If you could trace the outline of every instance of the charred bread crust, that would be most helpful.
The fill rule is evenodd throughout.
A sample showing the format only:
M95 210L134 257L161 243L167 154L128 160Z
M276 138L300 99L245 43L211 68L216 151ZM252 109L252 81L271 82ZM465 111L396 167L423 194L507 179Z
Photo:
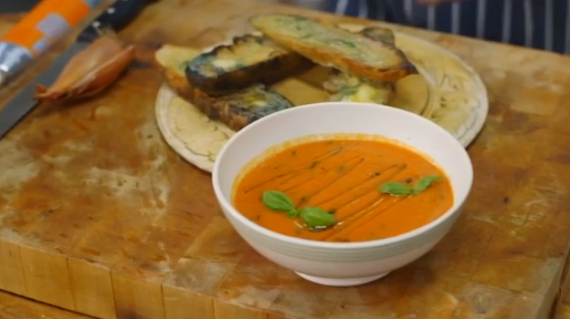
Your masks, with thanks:
M260 84L251 86L239 91L223 96L212 96L201 90L192 86L187 80L183 72L178 71L180 66L172 63L163 58L157 58L162 54L167 56L172 52L180 48L171 46L160 49L155 55L157 62L161 69L163 77L170 88L171 88L181 97L199 109L210 118L218 121L224 124L233 130L237 131L260 118L270 114L294 106L291 102L278 93ZM180 60L179 57L179 53L176 60Z
M388 45L395 47L396 43L394 33L390 29L377 26L372 26L370 27L366 27L361 31L357 33L360 35L368 38L371 40L378 42L382 42ZM410 74L417 74L419 73L417 69L406 57L406 60L409 68L412 69Z
M342 101L347 100L361 102L370 102L382 104L387 104L395 90L395 82L368 81L349 74L337 71L330 76L328 80L323 83L323 87L326 92L330 94L329 101ZM359 35L363 36L375 41L383 42L389 45L395 45L395 37L392 30L378 26L369 26L355 33Z
M297 52L318 64L336 68L344 72L366 79L374 81L391 82L396 81L408 75L417 73L416 69L407 59L404 53L392 45L379 41L375 41L365 36L358 35L329 24L321 24L314 20L305 17L294 15L261 15L250 18L250 22L255 28L274 41L288 49ZM356 54L368 55L367 61L353 55ZM343 44L346 52L339 49ZM328 43L324 38L330 37ZM317 33L321 33L320 39ZM371 55L377 56L371 59ZM309 31L312 27L314 31ZM330 44L328 49L326 44Z
M247 34L240 37L235 37L231 45L219 45L211 51L197 56L186 64L185 72L187 79L193 87L200 89L210 95L222 95L241 90L256 83L269 85L288 77L304 71L311 66L312 62L299 54L282 48L266 37Z
M393 32L389 29L381 27L367 27L362 30L358 33L374 41L382 42L395 47L395 37Z
M198 89L194 89L193 104L213 120L217 120L225 124L231 129L237 131L263 117L281 110L293 107L292 103L278 93L268 88L263 85L259 84L247 88L241 91L224 96L213 97Z

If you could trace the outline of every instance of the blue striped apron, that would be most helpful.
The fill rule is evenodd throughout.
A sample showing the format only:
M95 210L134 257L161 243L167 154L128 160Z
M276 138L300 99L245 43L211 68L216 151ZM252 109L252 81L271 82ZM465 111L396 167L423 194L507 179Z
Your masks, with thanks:
M485 39L569 54L570 50L570 0L467 0L447 2L431 6L418 5L415 0L328 0L326 10L342 14L385 21L389 22Z

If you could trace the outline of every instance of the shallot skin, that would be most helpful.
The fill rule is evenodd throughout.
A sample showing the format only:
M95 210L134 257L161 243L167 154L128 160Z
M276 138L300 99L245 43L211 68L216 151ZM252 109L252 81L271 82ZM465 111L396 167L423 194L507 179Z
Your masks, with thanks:
M53 85L49 88L39 85L36 88L36 94L33 99L40 101L63 102L90 97L99 93L108 87L119 78L122 73L130 64L134 58L135 52L134 46L130 45L125 47L121 41L111 34L99 37L82 51L73 57L65 67Z

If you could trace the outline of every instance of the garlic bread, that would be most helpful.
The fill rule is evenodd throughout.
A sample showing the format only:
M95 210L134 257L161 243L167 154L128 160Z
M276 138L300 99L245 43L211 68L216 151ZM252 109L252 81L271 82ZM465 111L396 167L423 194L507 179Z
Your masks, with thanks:
M391 97L395 90L394 84L390 82L378 82L374 83L345 73L340 73L331 77L323 83L323 88L330 94L329 101L344 101L368 103L373 103L387 105Z
M296 52L321 65L335 68L339 70L368 80L388 82L396 81L408 75L417 73L416 69L407 59L404 53L392 45L379 41L372 40L367 36L363 36L346 31L331 24L321 23L305 17L293 15L275 15L259 15L250 19L251 24L262 33L282 46Z
M237 131L257 120L272 113L292 107L292 103L275 91L261 84L257 84L240 91L223 96L213 97L200 90L195 89L193 103L211 119L220 121L225 124L231 129Z
M329 77L323 84L323 88L330 94L329 101L344 101L370 103L374 103L387 105L395 89L395 84L388 82L371 82L346 73L338 72ZM379 41L391 45L395 45L395 38L393 32L389 29L377 26L371 26L357 32L357 34L367 37L375 41Z
M293 106L285 97L261 84L254 85L224 96L212 96L190 84L185 77L184 62L200 54L195 49L166 45L155 52L155 59L162 70L166 83L183 98L198 108L211 119L219 121L231 129L237 131L249 124L262 117Z
M388 45L395 46L395 38L394 34L390 29L377 26L373 26L371 27L367 27L360 31L359 34L377 42L382 42Z
M221 45L208 52L198 56L186 63L186 76L191 85L211 95L222 95L240 90L256 83L260 83L268 85L305 70L311 66L312 62L295 52L285 49L266 37L248 34L240 37L234 37L232 45Z

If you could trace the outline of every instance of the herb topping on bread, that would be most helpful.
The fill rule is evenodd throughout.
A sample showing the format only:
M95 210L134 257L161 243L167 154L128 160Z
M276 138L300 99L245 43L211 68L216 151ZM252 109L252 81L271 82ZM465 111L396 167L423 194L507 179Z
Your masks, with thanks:
M355 102L374 103L386 105L389 103L391 97L395 90L395 84L388 82L381 82L377 81L371 82L358 77L341 72L337 72L338 74L331 75L323 84L323 88L330 94L329 101L346 101ZM377 26L370 26L356 33L362 36L391 45L395 45L395 38L393 32L389 29Z
M239 91L222 96L212 96L198 88L192 86L185 77L183 69L186 64L182 62L198 55L196 51L190 48L165 45L155 53L155 59L161 68L164 77L168 85L182 97L206 114L209 118L219 121L233 130L237 131L249 124L262 117L293 106L285 97L261 84L252 85Z
M389 82L396 81L408 75L417 73L416 69L407 59L404 53L394 46L381 41L375 41L366 36L355 34L332 25L323 23L304 17L292 15L279 15L262 15L253 17L250 21L255 28L282 46L296 52L321 65L335 68L341 71L369 80Z
M221 95L237 91L257 83L267 84L268 85L305 70L312 65L310 61L295 52L282 48L273 41L263 36L247 35L239 37L235 37L231 45L219 45L211 51L198 56L186 63L186 76L191 85L211 95Z

